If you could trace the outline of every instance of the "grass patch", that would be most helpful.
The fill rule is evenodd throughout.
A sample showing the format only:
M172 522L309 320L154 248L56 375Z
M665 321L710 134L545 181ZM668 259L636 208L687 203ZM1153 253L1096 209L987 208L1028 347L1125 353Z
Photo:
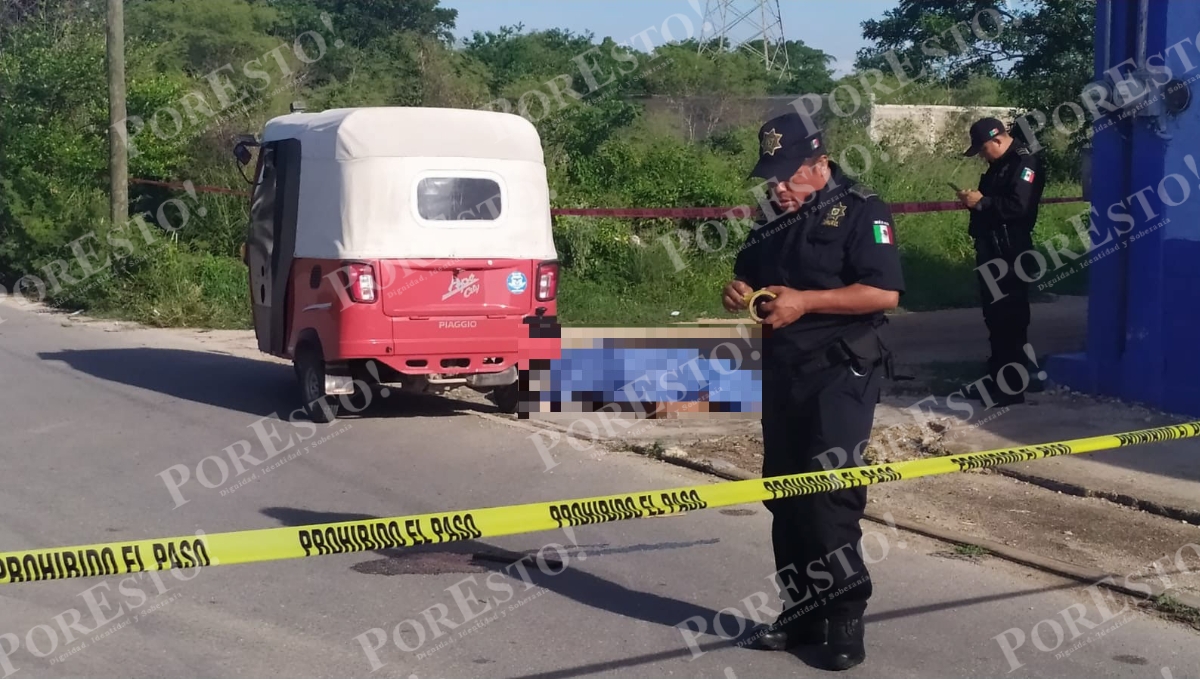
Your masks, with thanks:
M661 459L665 458L666 449L661 442L656 440L651 444L647 445L641 444L634 444L630 445L630 449L635 453L657 459Z
M558 218L554 237L564 264L559 314L567 325L658 325L707 318L733 318L721 308L720 292L731 277L734 258L745 239L745 231L732 224L701 226L693 222ZM903 214L894 217L906 288L900 304L908 312L979 306L973 241L968 234L968 213L964 211ZM947 147L906 153L871 142L860 129L830 132L830 149L865 149L872 159L891 158L859 170L855 176L888 203L955 200L945 183L950 180L961 186L975 186L984 165L978 160L961 158L961 139L950 140ZM1054 243L1080 255L1084 251L1072 220L1086 208L1085 204L1042 205L1033 238L1035 244ZM1088 268L1067 266L1060 270L1047 272L1031 287L1033 301L1045 300L1049 294L1086 295ZM648 198L640 202L621 196L596 197L597 205L638 205L668 207L672 198ZM1045 197L1076 197L1082 192L1078 184L1059 182L1046 186ZM1034 259L1026 256L1022 262L1030 276L1036 275ZM733 193L734 202L750 203L751 192ZM1054 258L1039 244L1044 259L1053 269ZM700 177L679 177L680 184L700 182ZM850 152L851 161L861 156ZM1049 285L1060 274L1067 275Z
M232 329L252 328L247 272L243 263L235 258L210 254L172 243L157 243L137 255L62 291L52 300L58 306L71 309L82 309L97 317L126 319L157 327L186 327Z
M971 544L955 544L954 552L958 555L970 557L980 557L990 555L990 552L984 548Z
M1200 610L1181 603L1169 595L1164 594L1154 598L1153 603L1156 610L1171 619L1191 626L1196 629L1200 630Z
M908 311L920 311L979 306L979 296L973 244L967 233L967 217L965 213L904 214L895 218L907 291L900 302ZM1076 239L1073 226L1068 220L1079 212L1079 206L1071 204L1045 206L1041 210L1033 241L1039 245L1051 239L1064 237ZM1085 295L1087 291L1087 268L1077 268L1072 274L1039 291L1036 283L1031 286L1032 301L1046 299L1046 293L1065 295ZM1055 277L1053 272L1042 278L1047 281ZM1025 263L1033 267L1032 258L1025 258ZM1053 267L1053 261L1047 256L1046 261ZM1045 249L1039 248L1045 257Z

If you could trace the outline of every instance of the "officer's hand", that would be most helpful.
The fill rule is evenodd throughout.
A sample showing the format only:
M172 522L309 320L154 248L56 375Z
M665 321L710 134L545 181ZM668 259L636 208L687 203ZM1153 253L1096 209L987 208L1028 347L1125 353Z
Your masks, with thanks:
M805 295L800 291L780 286L772 286L765 289L775 294L776 298L761 305L764 323L775 329L782 328L794 322L807 313L807 304Z
M962 202L967 208L972 209L979 203L983 196L979 191L971 190L965 190L959 193L959 197Z
M745 296L753 292L752 288L744 282L739 280L733 280L725 288L723 294L723 303L724 307L728 312L735 313L746 309Z

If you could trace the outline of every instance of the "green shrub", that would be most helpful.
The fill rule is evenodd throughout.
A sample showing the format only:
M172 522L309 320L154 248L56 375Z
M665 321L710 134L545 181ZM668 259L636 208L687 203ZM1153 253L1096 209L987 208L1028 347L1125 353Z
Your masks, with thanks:
M66 290L58 300L60 304L85 309L97 315L126 318L154 326L169 327L250 328L250 300L247 291L247 274L245 266L238 259L199 252L163 239L116 263L111 269Z

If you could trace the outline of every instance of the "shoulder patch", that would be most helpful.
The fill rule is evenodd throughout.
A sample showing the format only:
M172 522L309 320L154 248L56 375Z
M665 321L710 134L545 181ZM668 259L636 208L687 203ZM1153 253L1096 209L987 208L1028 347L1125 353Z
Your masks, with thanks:
M862 199L869 199L877 196L877 193L864 186L857 184L848 189L848 193Z

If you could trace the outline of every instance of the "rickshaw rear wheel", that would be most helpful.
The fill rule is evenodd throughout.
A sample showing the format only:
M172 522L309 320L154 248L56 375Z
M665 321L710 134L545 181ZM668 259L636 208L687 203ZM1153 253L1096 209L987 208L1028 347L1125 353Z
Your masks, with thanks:
M494 389L492 394L492 398L498 409L502 412L508 414L516 413L519 407L520 397L519 382L515 382L508 385L501 386Z
M325 393L325 367L323 357L319 351L311 347L304 347L297 353L294 363L304 402L304 407L312 422L322 424L331 422L337 417L338 405L337 399Z

